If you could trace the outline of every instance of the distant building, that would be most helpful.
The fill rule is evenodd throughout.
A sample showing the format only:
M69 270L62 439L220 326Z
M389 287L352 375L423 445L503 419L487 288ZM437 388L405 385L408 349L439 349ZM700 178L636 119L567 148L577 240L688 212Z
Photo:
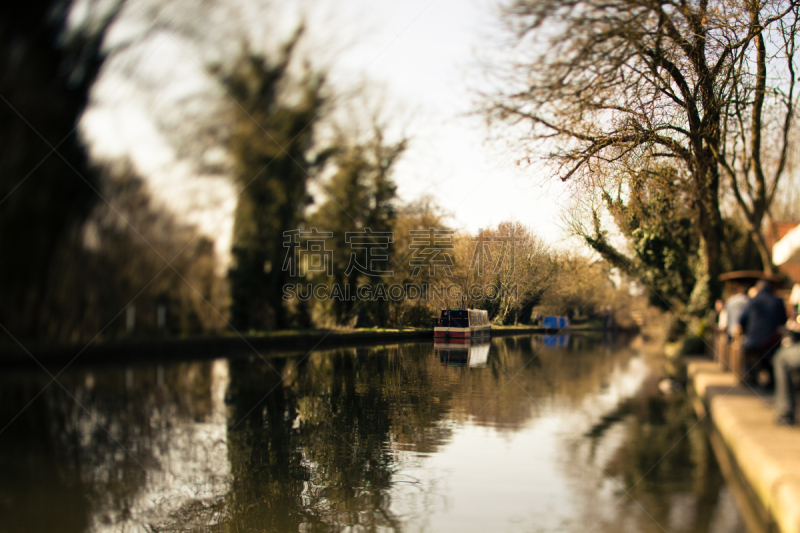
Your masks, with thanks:
M774 264L778 267L779 271L788 275L793 283L800 283L800 222L778 222L768 227L765 235L767 246L771 251Z

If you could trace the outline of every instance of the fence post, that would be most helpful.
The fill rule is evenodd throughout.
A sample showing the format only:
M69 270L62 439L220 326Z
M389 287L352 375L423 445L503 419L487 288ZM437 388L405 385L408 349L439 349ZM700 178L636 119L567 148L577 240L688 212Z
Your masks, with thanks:
M744 367L742 343L742 337L741 333L737 331L732 339L729 351L729 370L737 377L740 382L743 377L744 373Z
M727 333L724 329L716 332L715 355L715 361L719 364L721 369L726 371L729 369L730 361L730 345Z

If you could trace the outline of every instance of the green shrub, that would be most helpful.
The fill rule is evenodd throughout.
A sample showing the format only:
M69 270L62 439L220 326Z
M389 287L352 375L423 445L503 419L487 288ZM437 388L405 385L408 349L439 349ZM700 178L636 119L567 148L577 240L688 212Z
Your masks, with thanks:
M421 304L417 304L406 313L404 326L424 328L433 328L436 324L438 316L428 308Z

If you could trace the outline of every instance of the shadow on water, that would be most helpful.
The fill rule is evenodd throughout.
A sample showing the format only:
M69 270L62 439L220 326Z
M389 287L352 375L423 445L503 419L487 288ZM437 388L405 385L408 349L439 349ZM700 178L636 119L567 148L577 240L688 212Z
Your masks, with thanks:
M526 336L498 338L479 346L446 346L424 343L318 351L304 357L216 361L130 368L97 367L67 372L59 379L64 389L33 372L7 373L0 378L0 427L9 425L0 435L0 522L4 531L417 531L485 531L488 527L511 531L647 531L744 532L704 435L683 396L661 397L647 363L623 341L572 336L557 338Z

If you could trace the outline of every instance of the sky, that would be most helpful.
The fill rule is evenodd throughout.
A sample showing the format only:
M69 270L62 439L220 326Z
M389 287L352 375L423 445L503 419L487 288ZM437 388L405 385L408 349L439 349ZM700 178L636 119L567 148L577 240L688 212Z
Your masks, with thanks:
M376 109L376 101L393 129L410 137L410 144L394 173L401 199L407 202L428 194L444 209L454 227L471 232L511 219L534 228L548 243L560 242L559 215L568 200L568 190L540 167L516 164L523 151L501 137L492 139L483 116L477 111L482 101L480 93L492 90L492 62L507 57L498 3L493 0L409 0L402 2L359 0L306 0L278 3L261 0L189 0L164 3L130 0L107 40L110 49L132 41L109 59L92 93L93 103L82 120L82 133L90 143L92 155L100 159L127 158L144 178L155 202L213 239L223 268L228 262L237 192L228 176L207 169L226 155L213 146L197 151L182 145L173 132L196 131L199 124L214 120L226 96L204 67L232 56L245 39L255 48L272 49L290 34L302 16L308 27L304 54L326 71L335 103ZM364 105L353 94L372 95Z
M408 199L421 194L432 194L447 211L451 212L459 225L472 231L512 218L533 226L552 238L558 213L555 200L563 189L532 168L520 169L515 163L521 152L501 142L487 142L489 131L482 116L476 112L481 101L479 91L489 89L487 70L479 64L480 58L491 55L499 29L499 11L496 1L427 0L403 2L374 2L351 0L353 15L350 22L355 27L371 28L372 32L345 54L337 66L336 75L340 84L361 73L386 88L390 98L404 104L411 112L410 130L412 138L410 151L397 169L400 194Z

